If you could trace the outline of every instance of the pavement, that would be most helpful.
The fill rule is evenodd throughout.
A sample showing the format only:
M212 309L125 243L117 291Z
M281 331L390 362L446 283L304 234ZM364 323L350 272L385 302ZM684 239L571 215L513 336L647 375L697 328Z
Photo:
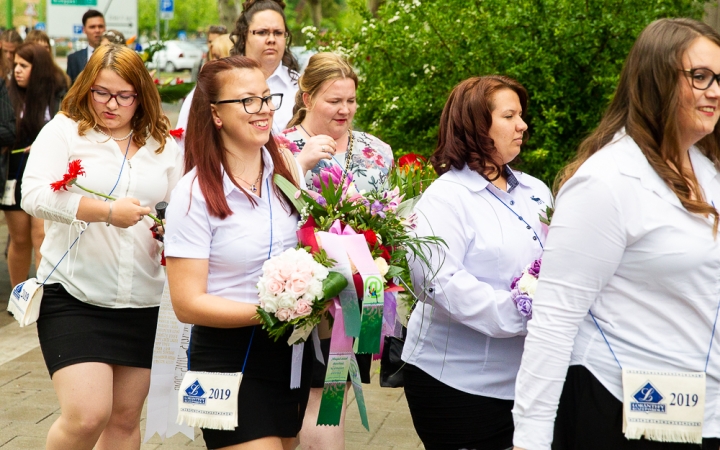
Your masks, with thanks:
M0 450L45 449L45 438L50 427L60 414L60 407L40 351L35 324L21 329L11 316L5 312L11 289L5 258L0 256ZM370 431L365 430L361 423L354 395L349 393L346 421L345 450L399 450L424 448L414 429L403 390L399 388L381 388L378 383L378 362L372 365L371 384L362 386L368 412ZM163 441L156 434L141 446L141 450L174 450L182 448L205 448L200 432L196 429L195 440L190 440L180 433ZM7 232L4 216L0 215L0 250L5 248ZM180 105L164 105L165 110L174 127ZM145 411L143 411L141 427L144 431Z

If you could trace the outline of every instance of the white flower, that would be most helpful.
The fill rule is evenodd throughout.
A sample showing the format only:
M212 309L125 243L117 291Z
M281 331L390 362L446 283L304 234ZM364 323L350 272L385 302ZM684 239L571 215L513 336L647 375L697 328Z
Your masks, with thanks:
M374 261L379 271L381 276L384 277L387 273L389 269L389 266L385 259L381 257L377 257Z
M278 308L278 302L276 297L272 295L265 295L260 298L260 304L263 309L269 313L275 313Z
M284 292L278 296L277 305L278 308L287 308L292 309L295 305L296 299L291 293Z
M395 16L389 19L388 19L387 23L389 24L394 22L400 19L399 15L396 14Z
M537 288L538 280L533 276L526 272L523 272L522 276L518 282L517 287L521 292L524 292L531 296L534 296L536 288Z

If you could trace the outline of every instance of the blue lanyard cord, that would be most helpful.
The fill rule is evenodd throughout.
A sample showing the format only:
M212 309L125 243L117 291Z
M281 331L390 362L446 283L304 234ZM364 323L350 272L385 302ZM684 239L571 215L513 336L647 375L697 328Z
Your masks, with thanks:
M256 326L253 326L253 330L252 331L251 336L246 354L241 371L243 374L245 371L245 369L249 355L250 350L251 346L254 336L256 330Z
M718 314L720 311L720 301L716 310L716 314L715 319L713 325L709 347L705 365L704 372L707 372L713 342L717 324L718 318ZM616 362L622 371L622 367L609 342L602 329L599 325L591 310L588 311L590 315L601 334L614 358Z
M72 243L41 284L44 286L54 272L59 266L70 251L78 241L85 230L82 230L80 234ZM129 150L130 145L132 141L132 138L130 138L121 164L121 168L117 179L115 184L107 196L111 196L114 191L117 187L121 178ZM107 202L109 199L104 199L103 201ZM90 223L86 226L90 227Z
M268 201L269 208L270 214L270 244L268 254L267 260L271 258L273 243L273 218L272 203L271 198L272 194L269 187L269 176L266 180L266 194Z
M523 217L518 214L508 205L494 193L488 187L487 191L501 203L517 217L521 221L532 231L538 243L543 250L544 247L539 236L537 234L534 229Z

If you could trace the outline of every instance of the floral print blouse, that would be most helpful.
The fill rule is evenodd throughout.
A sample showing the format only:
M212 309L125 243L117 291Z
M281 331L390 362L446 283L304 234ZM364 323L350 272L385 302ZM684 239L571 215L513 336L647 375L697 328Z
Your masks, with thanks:
M357 189L365 192L387 190L387 175L393 164L393 154L390 146L376 137L364 132L352 131L354 140L349 169L353 176ZM301 151L305 144L304 134L299 131L296 126L285 130L281 135L275 137L279 146L287 148L295 155ZM316 189L312 183L313 176L319 173L321 169L335 165L345 171L346 159L346 152L336 154L331 160L323 159L310 171L306 175L305 181L309 189Z

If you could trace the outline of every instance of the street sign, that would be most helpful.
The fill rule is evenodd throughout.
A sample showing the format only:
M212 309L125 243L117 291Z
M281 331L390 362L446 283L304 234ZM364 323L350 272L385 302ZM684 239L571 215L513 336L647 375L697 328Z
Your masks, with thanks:
M35 26L34 28L37 30L41 31L45 31L46 30L46 26L44 22L38 22Z
M172 20L174 16L174 0L160 0L160 18L164 20Z
M138 0L46 0L46 15L47 33L54 38L61 37L76 39L83 35L81 20L84 13L89 9L95 9L101 11L104 15L107 29L114 29L119 31L127 37L138 35Z

